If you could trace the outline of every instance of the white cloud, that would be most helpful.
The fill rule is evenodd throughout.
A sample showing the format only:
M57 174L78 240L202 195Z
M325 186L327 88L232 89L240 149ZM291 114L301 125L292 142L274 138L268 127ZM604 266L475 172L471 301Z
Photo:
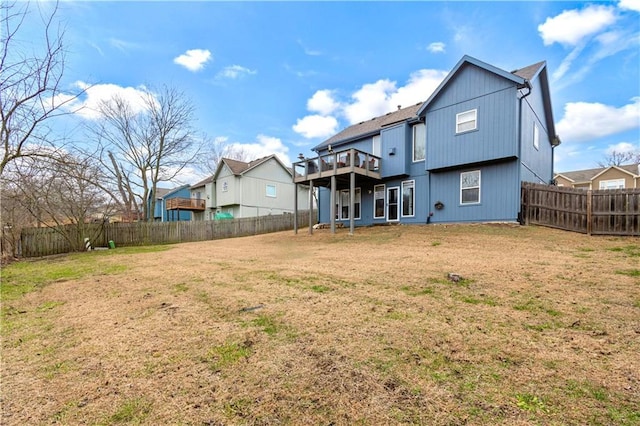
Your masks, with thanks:
M141 47L139 44L115 38L110 38L109 40L109 44L119 50L123 52L128 52L126 51L138 49Z
M174 58L173 62L184 67L193 72L203 69L206 63L211 60L211 51L204 49L191 49L182 54L175 58Z
M640 12L640 0L622 0L618 3L618 7L622 9L632 10L638 12Z
M362 122L395 110L400 106L407 107L426 100L447 75L446 71L427 69L421 69L411 74L407 83L403 86L398 87L396 82L386 79L381 79L373 83L364 84L350 96L350 101L342 102L336 99L335 92L328 90L318 90L307 102L307 110L318 113L309 115L297 120L292 129L306 138L326 138L336 133L339 125L338 118L344 118L349 125Z
M438 70L423 69L412 73L406 85L398 88L395 82L388 80L380 80L372 84L365 84L350 97L355 101L343 107L344 114L348 121L352 124L367 120L397 109L398 105L405 107L424 101L431 95L447 74L447 72Z
M77 81L74 85L85 92L78 97L65 105L68 109L74 111L83 118L92 120L99 118L99 107L102 102L108 102L116 96L128 102L134 113L140 112L145 109L144 97L146 93L143 85L137 88L131 87L123 87L113 84L102 84L90 85L81 81Z
M388 100L391 95L397 91L396 83L386 79L372 83L364 84L360 89L351 95L353 102L344 107L344 113L347 119L351 124L365 121L388 112Z
M433 42L428 45L427 50L428 50L433 53L444 53L445 51L445 43L441 42Z
M577 142L586 141L618 133L640 127L640 97L633 97L631 103L619 108L599 103L576 102L566 104L564 110L564 116L556 126L557 131L563 141L570 142Z
M552 80L556 81L563 77L567 72L570 68L573 62L579 55L586 45L583 43L576 47L564 58L562 62L556 70L552 75Z
M554 17L547 18L546 21L538 26L538 30L542 38L545 45L550 45L557 42L565 45L574 46L578 44L586 38L603 30L616 21L616 15L613 7L601 5L592 5L580 10L566 10Z
M613 154L614 152L619 154L640 152L640 144L636 145L632 143L626 142L621 142L616 144L608 146L606 152L609 155Z
M307 109L312 112L317 112L323 115L327 115L331 114L339 108L340 104L334 98L333 91L329 90L317 90L314 94L307 102Z
M299 119L298 119L296 124L292 127L294 131L300 134L306 138L326 138L336 133L338 127L338 123L337 119L331 116L313 115L309 115Z
M275 153L282 162L289 167L292 163L288 154L289 148L278 138L265 135L259 134L255 143L240 143L238 142L230 144L229 148L234 151L245 153L247 158L250 160L261 158Z
M226 67L217 74L217 78L223 78L236 79L241 76L246 75L253 75L257 73L257 71L238 65L234 65Z
M388 105L387 112L395 110L398 106L407 107L426 100L433 92L443 80L449 72L429 69L422 69L412 73L406 85L398 88L397 92L392 94L389 100Z

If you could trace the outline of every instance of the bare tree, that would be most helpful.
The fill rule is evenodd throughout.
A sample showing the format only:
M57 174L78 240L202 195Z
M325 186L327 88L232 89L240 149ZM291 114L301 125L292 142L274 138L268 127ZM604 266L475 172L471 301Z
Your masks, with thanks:
M187 165L194 164L201 151L201 147L194 137L191 123L193 119L194 107L184 94L174 88L164 86L158 95L149 89L145 89L142 95L143 111L136 111L128 101L116 95L99 106L100 119L90 129L99 141L101 162L110 174L114 193L118 194L119 203L129 212L141 210L147 220L155 209L155 198L148 195L157 193L157 183L172 181Z
M48 155L51 150L39 150L43 145L52 146L51 133L47 124L53 117L71 113L66 106L78 96L65 94L61 90L61 84L65 63L63 40L64 31L55 23L57 3L52 12L47 14L39 10L43 28L42 39L35 42L41 42L42 46L32 47L25 42L26 37L20 37L23 25L30 12L28 3L2 1L0 5L0 79L0 112L2 121L0 129L0 142L3 148L0 160L0 177L10 162L20 158Z
M604 160L597 163L601 167L618 166L623 165L626 163L640 163L640 151L630 151L620 152L614 150L609 153L604 159Z
M103 179L102 170L87 162L85 158L59 151L44 158L24 157L13 162L7 169L6 177L10 180L3 179L5 190L3 194L3 213L9 213L15 222L17 212L22 214L20 225L52 228L66 239L73 251L83 249L82 238L86 237L93 238L92 231L87 225L92 222L102 222L110 215L112 207L108 196L102 189L99 183Z
M205 137L204 151L203 155L204 163L202 167L207 173L211 174L215 173L220 162L223 158L227 158L245 162L251 159L248 151L244 149L238 144L229 144L225 138L218 138L210 139Z

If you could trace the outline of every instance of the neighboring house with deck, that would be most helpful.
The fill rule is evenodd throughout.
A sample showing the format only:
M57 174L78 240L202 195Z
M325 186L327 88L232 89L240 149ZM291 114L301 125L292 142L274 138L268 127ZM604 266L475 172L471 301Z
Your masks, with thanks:
M196 213L195 220L213 220L217 216L240 218L274 215L294 212L294 201L297 197L299 209L307 208L309 201L309 187L305 185L296 185L292 182L293 172L275 155L270 155L265 157L248 162L224 158L219 163L214 175L196 184L191 187L191 197L202 199L205 207L202 214Z
M615 165L604 167L558 173L554 176L557 185L588 190L613 189L619 189L640 188L640 164L630 164L628 165Z
M318 156L294 162L294 182L319 188L319 217L321 222L331 223L334 230L336 222L348 223L350 227L386 223L436 223L490 221L515 221L519 219L521 182L551 183L553 176L553 150L560 142L554 127L546 63L541 62L509 72L465 55L426 101L348 127L314 148Z
M213 176L211 176L191 186L190 191L192 204L196 206L201 207L193 211L193 220L196 221L209 220L213 219L213 213L215 213L215 200L211 197L214 193L215 182Z
M166 188L156 188L156 193L150 192L148 201L148 210L151 214L151 196L156 198L155 208L153 212L153 221L165 222L176 221L188 221L192 220L192 211L190 199L190 185L183 185L178 187L170 189Z

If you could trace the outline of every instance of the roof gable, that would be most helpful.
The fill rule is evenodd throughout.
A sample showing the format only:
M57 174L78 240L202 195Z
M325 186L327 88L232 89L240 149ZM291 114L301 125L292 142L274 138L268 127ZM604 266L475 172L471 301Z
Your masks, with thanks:
M168 198L169 196L186 188L190 188L188 184L187 184L172 188L156 188L156 197L157 199L161 199Z
M273 159L293 177L293 171L283 163L276 154L271 154L271 155L247 162L226 158L222 158L212 179L213 180L217 179L219 173L225 164L235 176L241 176L250 170L252 170Z
M457 75L460 70L469 65L475 66L511 81L515 84L522 85L525 83L525 78L515 74L508 72L469 56L465 55L461 59L454 67L451 71L434 91L429 98L425 101L417 112L417 115L422 115L429 105L434 101L453 78Z

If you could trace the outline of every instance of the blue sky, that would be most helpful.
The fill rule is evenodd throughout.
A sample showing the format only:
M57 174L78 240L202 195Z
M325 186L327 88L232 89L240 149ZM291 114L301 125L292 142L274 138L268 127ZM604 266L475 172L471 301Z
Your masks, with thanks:
M347 125L428 99L431 92L465 53L508 71L547 60L556 129L563 143L556 151L556 171L563 171L595 167L612 150L640 150L640 0L613 2L206 2L63 2L57 15L66 27L64 39L68 50L64 83L68 90L92 85L79 101L87 106L79 119L92 121L91 106L115 93L134 99L141 86L159 87L165 84L182 89L197 107L195 126L210 137L240 145L256 157L277 153L288 163L300 153L311 155L310 149ZM200 177L192 169L183 178L190 184ZM50 3L38 3L41 8L51 7Z

